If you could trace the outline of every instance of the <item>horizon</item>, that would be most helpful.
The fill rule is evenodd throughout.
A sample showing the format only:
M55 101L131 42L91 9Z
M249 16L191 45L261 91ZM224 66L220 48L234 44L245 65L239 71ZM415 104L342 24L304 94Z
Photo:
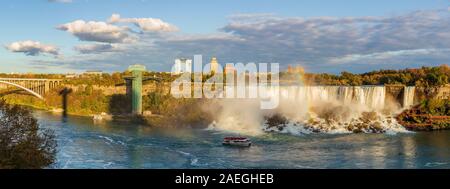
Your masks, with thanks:
M142 64L149 70L168 73L176 57L192 58L196 54L204 54L204 62L208 62L212 56L216 56L220 64L233 63L263 62L280 64L280 70L285 70L288 65L300 65L309 73L323 73L338 74L345 71L357 74L381 70L393 70L448 65L450 58L450 12L449 1L442 0L418 1L349 1L345 3L327 0L315 1L285 1L281 3L269 0L263 2L250 0L239 4L235 1L223 2L210 2L202 0L191 2L178 2L175 7L175 1L104 1L68 0L12 1L8 0L0 9L4 27L0 32L0 73L33 73L48 74L81 73L87 70L101 70L106 73L125 71L129 65Z
M24 75L28 74L43 75L61 75L76 74L80 75L85 73L94 71L98 72L102 72L104 74L123 73L128 71L126 70L109 71L97 70L80 70L77 72L56 72L52 73L46 72L12 72L8 73L4 72L0 72L0 74L15 75ZM410 67L398 69L379 69L369 70L365 72L359 72L361 73L355 72L343 71L338 73L324 72L311 72L305 71L306 74L328 74L332 75L341 76L343 72L346 72L357 75L361 75L368 74L373 72L388 71L400 71L413 69L420 69L425 67L430 68L445 66L449 66L446 64L442 64L440 65L432 66ZM174 73L170 71L162 71L148 70L144 72L151 73L155 72L158 73ZM277 72L280 73L284 73L288 72L288 69L284 69ZM201 72L206 74L209 72ZM259 72L257 73L261 73L263 72Z

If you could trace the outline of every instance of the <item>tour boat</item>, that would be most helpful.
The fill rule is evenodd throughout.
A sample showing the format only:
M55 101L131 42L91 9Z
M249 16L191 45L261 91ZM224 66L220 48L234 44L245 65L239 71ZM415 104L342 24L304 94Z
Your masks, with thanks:
M249 139L245 137L225 137L223 141L223 145L235 146L246 147L250 147L252 143L251 143L250 139Z

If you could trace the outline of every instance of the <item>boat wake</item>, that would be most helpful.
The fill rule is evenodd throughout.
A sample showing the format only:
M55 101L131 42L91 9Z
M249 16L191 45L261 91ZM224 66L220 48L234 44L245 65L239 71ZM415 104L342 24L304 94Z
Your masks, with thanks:
M172 149L168 147L165 148L168 150L173 151L180 154L185 157L189 160L189 167L199 167L206 166L209 164L205 163L203 164L199 162L199 158L191 153L185 152L186 151Z

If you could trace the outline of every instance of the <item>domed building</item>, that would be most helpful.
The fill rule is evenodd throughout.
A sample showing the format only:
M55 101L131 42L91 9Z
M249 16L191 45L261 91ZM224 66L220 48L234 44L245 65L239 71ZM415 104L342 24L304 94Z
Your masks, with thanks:
M213 73L220 73L223 71L220 68L220 66L218 62L216 57L212 57L210 64L210 72Z

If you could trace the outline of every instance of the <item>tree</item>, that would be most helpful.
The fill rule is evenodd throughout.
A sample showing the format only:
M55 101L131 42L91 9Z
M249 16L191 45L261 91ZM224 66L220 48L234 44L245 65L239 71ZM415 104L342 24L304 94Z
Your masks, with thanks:
M50 130L44 129L40 129L36 119L34 118L29 110L19 106L6 104L4 100L0 100L0 169L29 169L44 168L50 165L54 162L56 153L56 142L54 133Z

